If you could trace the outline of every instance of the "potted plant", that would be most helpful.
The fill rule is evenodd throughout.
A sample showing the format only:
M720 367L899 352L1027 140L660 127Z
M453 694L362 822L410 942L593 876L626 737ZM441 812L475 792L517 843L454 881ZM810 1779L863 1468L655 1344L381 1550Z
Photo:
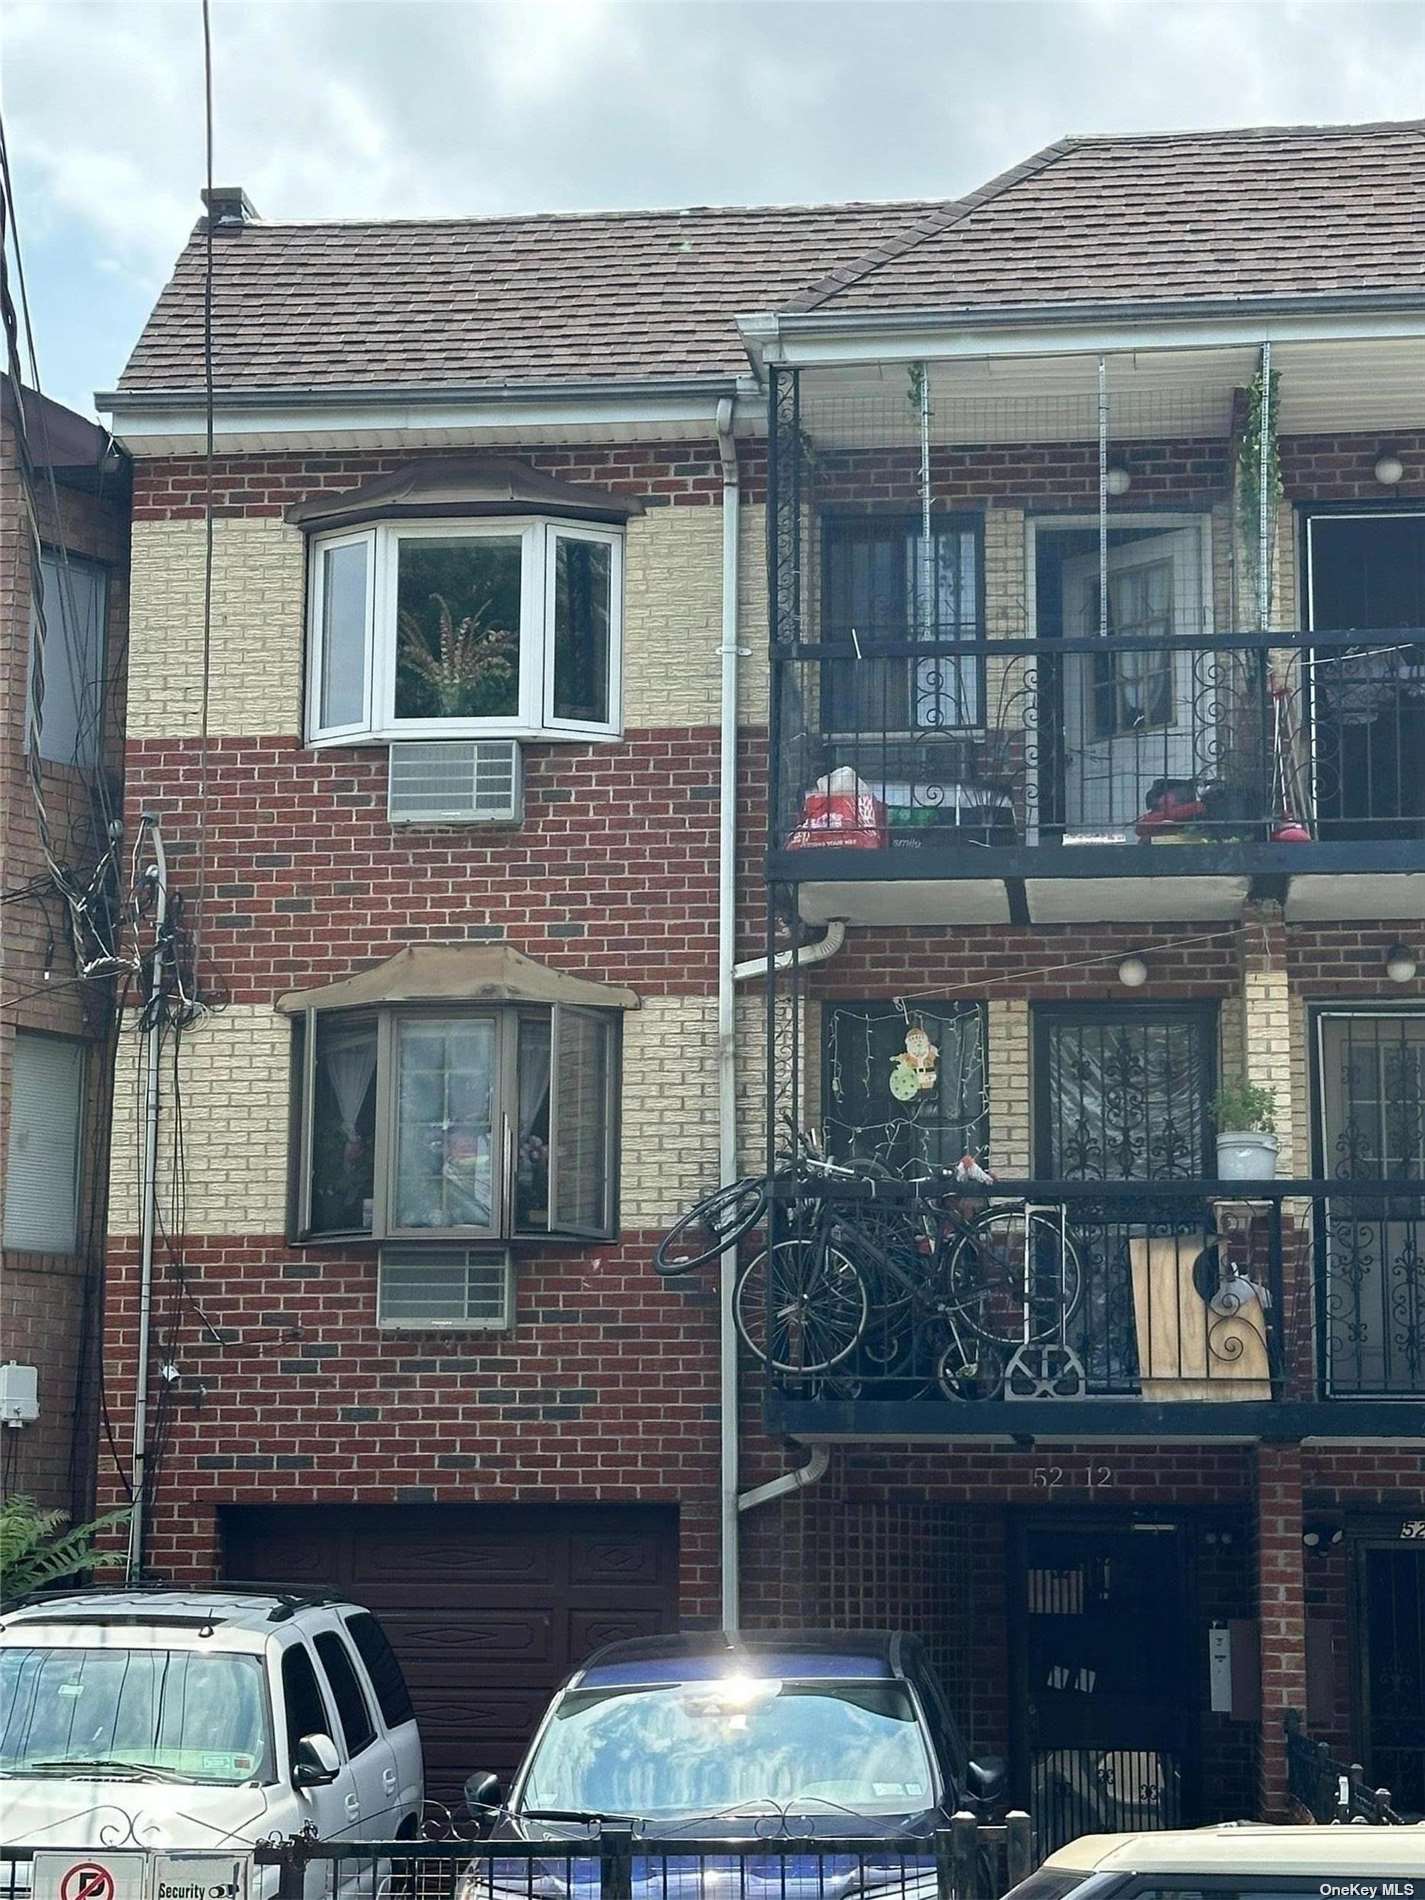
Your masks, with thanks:
M1218 1178L1226 1180L1256 1180L1273 1178L1276 1172L1278 1145L1275 1129L1275 1097L1272 1090L1244 1081L1224 1085L1213 1100L1212 1113L1216 1129Z

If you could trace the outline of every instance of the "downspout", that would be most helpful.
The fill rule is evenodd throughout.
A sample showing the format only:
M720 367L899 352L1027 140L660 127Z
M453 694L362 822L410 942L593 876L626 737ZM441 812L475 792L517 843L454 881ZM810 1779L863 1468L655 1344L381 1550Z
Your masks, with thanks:
M722 602L721 625L719 910L717 1009L717 1044L720 1183L731 1183L738 1175L735 990L739 675L738 631L740 484L734 428L735 404L730 397L717 403L715 425L722 480ZM734 1304L737 1257L732 1249L720 1258L719 1314L721 1622L726 1630L740 1627L738 1489L738 1348Z
M738 1509L745 1512L775 1501L811 1486L825 1474L830 1462L830 1451L826 1445L812 1445L808 1462L744 1493L738 1500Z

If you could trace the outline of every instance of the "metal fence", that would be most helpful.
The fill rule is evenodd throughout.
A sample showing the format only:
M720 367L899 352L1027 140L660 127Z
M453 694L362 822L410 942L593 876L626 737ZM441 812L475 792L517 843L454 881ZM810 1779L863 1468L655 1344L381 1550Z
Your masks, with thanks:
M595 1825L579 1840L446 1839L381 1843L327 1842L297 1838L258 1847L256 1867L277 1870L276 1900L310 1900L316 1894L353 1892L409 1900L713 1900L835 1900L852 1893L876 1900L995 1900L1032 1873L1035 1862L1030 1817L1020 1813L991 1826L966 1813L927 1837L773 1835L748 1841L643 1837L630 1828Z
M1363 1764L1339 1762L1324 1742L1313 1741L1305 1732L1299 1712L1288 1711L1285 1720L1289 1794L1317 1823L1347 1822L1377 1824L1399 1824L1403 1818L1393 1807L1390 1788L1372 1788L1367 1782Z

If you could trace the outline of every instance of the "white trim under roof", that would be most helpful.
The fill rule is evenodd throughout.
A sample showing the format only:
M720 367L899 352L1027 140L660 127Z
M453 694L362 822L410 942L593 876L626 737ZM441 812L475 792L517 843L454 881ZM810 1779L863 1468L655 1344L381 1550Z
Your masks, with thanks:
M323 452L344 449L493 447L527 445L542 441L602 443L704 440L712 435L720 399L758 393L752 378L727 376L681 384L530 390L472 388L466 391L356 389L219 393L215 407L215 442L220 453ZM102 391L95 399L116 440L136 458L200 452L207 435L201 394L185 391ZM760 422L760 404L753 403L742 422Z
M1216 349L1274 343L1425 339L1425 294L1383 292L1364 296L1210 299L1122 305L976 306L904 312L852 312L831 308L807 313L750 313L737 318L739 331L759 372L763 364L809 367L916 361L943 358L1118 354L1130 350Z

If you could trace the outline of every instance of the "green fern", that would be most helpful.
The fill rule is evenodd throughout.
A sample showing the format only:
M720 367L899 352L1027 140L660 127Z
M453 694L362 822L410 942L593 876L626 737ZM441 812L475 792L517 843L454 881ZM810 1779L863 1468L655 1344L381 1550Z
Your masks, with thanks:
M122 1566L124 1558L120 1552L95 1550L96 1541L107 1532L127 1523L131 1513L127 1506L65 1531L67 1512L41 1509L33 1498L17 1494L0 1504L0 1604L9 1604L37 1590L60 1583L84 1571Z

